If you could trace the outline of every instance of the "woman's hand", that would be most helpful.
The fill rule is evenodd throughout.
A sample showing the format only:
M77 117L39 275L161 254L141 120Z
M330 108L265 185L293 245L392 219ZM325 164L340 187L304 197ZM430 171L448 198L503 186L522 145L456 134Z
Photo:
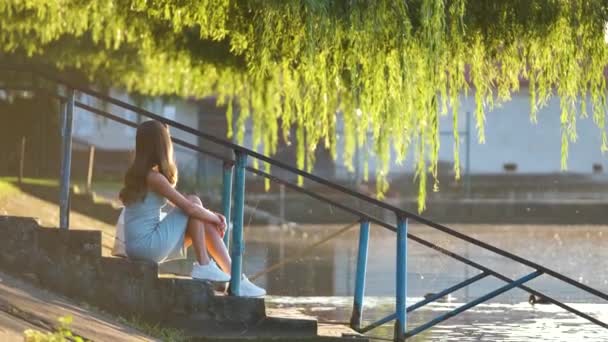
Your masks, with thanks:
M196 217L200 217L203 221L212 226L218 231L219 235L223 238L225 234L227 226L226 219L222 214L208 210L199 204L193 204L193 205L199 213L198 215L195 213L188 215Z
M222 238L225 236L227 225L226 219L222 214L215 212L215 214L218 218L220 221L220 223L219 224L215 224L214 226L218 231L218 232Z
M218 225L222 223L219 217L213 211L209 210L200 204L190 202L189 207L186 213L188 216L196 218L208 224L214 225Z

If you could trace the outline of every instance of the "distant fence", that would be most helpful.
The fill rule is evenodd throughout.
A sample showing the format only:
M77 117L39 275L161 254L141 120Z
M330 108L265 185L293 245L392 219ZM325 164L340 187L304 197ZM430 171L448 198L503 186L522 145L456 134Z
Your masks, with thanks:
M130 164L132 156L131 151L121 150L107 150L95 148L94 155L92 163L93 179L122 179L127 168ZM86 180L88 176L90 157L90 152L88 147L72 149L73 156L72 163L72 175L73 179L79 179Z

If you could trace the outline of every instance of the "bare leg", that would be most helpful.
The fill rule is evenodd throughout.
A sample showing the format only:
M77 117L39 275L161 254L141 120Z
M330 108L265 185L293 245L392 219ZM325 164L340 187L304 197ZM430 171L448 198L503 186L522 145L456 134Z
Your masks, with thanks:
M209 262L209 258L208 254L210 254L224 272L230 275L231 271L231 259L227 249L218 231L211 225L205 224L199 220L191 219L191 221L197 221L197 226L192 233L190 230L190 224L186 234L185 245L189 239L193 243L196 255L200 264L206 264ZM187 198L191 201L202 206L202 203L199 197L194 195L188 195ZM198 224L202 225L202 232L199 232Z
M186 233L184 239L184 248L188 248L189 247L192 245L192 240L188 233L188 230L186 230Z
M188 222L187 233L186 231L187 236L191 239L194 249L197 260L200 265L207 265L210 261L209 256L206 249L205 236L205 232L204 223L196 219L190 218Z
M228 251L219 233L216 228L210 225L205 224L204 226L206 239L205 240L207 249L209 253L218 264L222 270L226 273L231 274L231 259L229 255Z

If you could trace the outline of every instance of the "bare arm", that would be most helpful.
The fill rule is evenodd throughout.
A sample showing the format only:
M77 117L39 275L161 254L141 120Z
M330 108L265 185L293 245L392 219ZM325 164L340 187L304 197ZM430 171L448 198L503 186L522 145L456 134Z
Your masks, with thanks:
M189 216L216 225L223 224L222 220L214 212L210 211L202 206L192 202L189 200L176 190L173 187L163 175L155 171L149 171L147 178L147 185L149 189L168 199L172 203L183 211Z

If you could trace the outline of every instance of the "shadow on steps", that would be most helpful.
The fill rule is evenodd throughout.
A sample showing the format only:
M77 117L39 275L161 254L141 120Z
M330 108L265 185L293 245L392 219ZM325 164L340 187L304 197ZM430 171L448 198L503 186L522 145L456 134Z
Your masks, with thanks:
M243 338L243 331L249 333L245 336L258 337L283 335L314 338L317 334L317 322L313 320L291 319L266 316L264 299L235 297L216 295L210 283L184 278L158 278L158 264L134 261L127 259L101 256L101 232L86 230L63 230L40 227L35 219L22 217L0 216L0 233L4 237L0 241L0 268L18 276L29 275L28 280L38 282L41 286L123 317L138 317L150 323L184 329L186 334L198 338L213 336L231 338Z

